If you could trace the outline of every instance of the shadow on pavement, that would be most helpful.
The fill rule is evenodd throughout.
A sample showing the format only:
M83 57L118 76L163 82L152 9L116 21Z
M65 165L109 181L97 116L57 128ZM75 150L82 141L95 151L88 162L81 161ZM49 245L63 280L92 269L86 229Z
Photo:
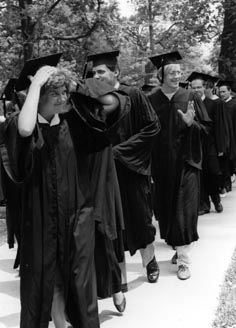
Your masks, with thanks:
M158 263L160 270L160 276L171 276L176 275L177 269L177 265L174 265L170 263L170 260L166 260L168 261L158 261Z
M5 327L9 328L13 327L17 327L19 324L20 317L19 313L12 313L14 314L10 314L6 316L0 317L0 323L4 325Z
M135 272L141 274L139 275L143 275L143 273L145 269L144 267L143 269L141 262L137 262L139 263L126 263L127 272Z
M10 259L2 259L4 260L0 260L0 270L5 272L8 273L12 274L16 273L17 275L17 272L14 268L13 270L14 260Z
M13 281L0 282L0 292L3 294L10 296L14 298L18 298L19 300L19 292L20 294L19 287L19 280L11 280Z
M102 323L106 321L110 320L114 317L119 317L123 315L122 313L121 315L121 313L108 310L103 310L99 315L100 323ZM112 303L112 299L111 297L111 301Z
M148 281L147 280L146 276L142 276L144 275L141 276L135 279L128 282L128 291L130 291L139 287L144 283Z

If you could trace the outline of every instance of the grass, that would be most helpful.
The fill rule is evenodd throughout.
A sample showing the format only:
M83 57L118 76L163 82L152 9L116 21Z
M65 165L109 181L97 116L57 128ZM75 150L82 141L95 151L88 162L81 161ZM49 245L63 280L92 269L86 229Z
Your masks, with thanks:
M236 328L236 250L235 248L230 265L226 273L223 284L221 290L219 300L219 304L216 313L214 321L212 327L217 328Z

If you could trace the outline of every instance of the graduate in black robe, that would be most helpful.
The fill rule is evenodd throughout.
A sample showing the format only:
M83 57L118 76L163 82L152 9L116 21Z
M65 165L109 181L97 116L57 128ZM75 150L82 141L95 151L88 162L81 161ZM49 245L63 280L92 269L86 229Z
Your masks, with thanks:
M8 118L5 125L4 144L6 151L5 159L8 163L13 179L22 183L22 212L20 274L21 304L21 328L48 327L51 313L56 327L63 327L65 319L64 310L68 319L74 328L99 328L94 262L94 211L95 205L92 191L89 152L98 152L109 146L110 142L106 134L107 127L105 122L92 115L89 110L103 112L104 108L114 108L126 106L126 96L108 96L108 103L104 102L104 98L99 98L99 102L94 100L96 92L89 93L90 87L84 89L86 96L72 95L71 101L73 108L67 114L68 106L68 82L65 74L57 76L55 68L44 66L36 74L32 81L26 101L21 112ZM49 76L52 76L51 82L58 81L57 87L50 89ZM41 88L47 82L47 88ZM98 105L103 101L104 106ZM64 83L60 84L61 78Z
M221 160L221 164L223 176L221 188L223 196L227 192L231 191L232 189L231 176L236 174L236 101L232 94L232 81L228 81L220 80L217 84L219 90L219 94L224 104L224 110L228 125L228 132L229 136L228 151L224 153Z
M177 250L178 264L178 269L177 274L178 278L183 280L189 278L191 274L189 268L190 260L188 252L191 244L199 239L197 229L199 198L199 173L201 169L202 159L202 134L205 129L204 125L209 119L205 109L200 99L189 90L179 87L179 82L181 75L181 70L179 62L182 58L178 51L149 58L159 70L162 87L149 95L150 101L160 120L161 130L157 137L155 145L153 149L152 173L156 189L156 205L161 238Z
M4 192L6 203L6 214L7 236L7 240L9 248L13 248L17 241L17 251L16 258L14 263L13 268L17 268L19 265L20 234L21 210L21 186L13 182L6 173L8 167L3 167L1 171L2 185ZM13 113L19 112L21 105L25 98L22 94L18 95L15 91L15 86L18 80L12 77L7 83L1 96L1 100L3 101L4 117L6 118ZM0 148L0 155L3 150L3 154L0 156L4 156L4 149ZM4 131L4 124L2 124L2 128L0 124L0 129Z
M158 119L145 94L137 88L125 85L119 82L119 70L117 58L119 51L113 51L111 52L105 52L88 56L88 61L92 61L94 78L108 83L116 89L120 90L129 95L131 102L131 109L119 122L119 128L112 141L114 158L115 159L117 172L121 194L125 225L124 235L123 233L125 250L129 251L132 256L137 250L141 251L143 265L147 270L148 282L156 282L159 274L159 269L155 258L153 242L155 238L156 230L152 222L152 204L150 188L151 162L151 152L155 138L158 133L160 128Z
M126 299L122 292L121 277L121 271L119 265L118 260L123 260L124 256L124 248L122 235L124 228L124 222L122 205L121 201L120 192L111 145L101 152L90 155L92 190L93 196L95 203L94 213L95 225L95 260L97 287L97 293L99 298L105 298L113 296L113 303L119 312L124 312L126 305ZM117 133L119 127L119 123L129 112L131 107L127 105L113 115L107 116L107 122L110 127L107 131L106 135L112 140ZM93 92L88 94L93 97L101 94L100 86L97 90L97 81L94 79L89 79ZM113 90L115 89L107 84L108 90ZM98 170L104 174L98 175ZM86 100L80 99L84 102ZM77 104L79 108L80 103Z
M198 72L192 72L190 76L188 77L188 81L191 82L191 88L202 100L204 104L208 114L212 122L207 134L204 135L203 142L203 157L202 170L200 178L200 182L201 188L200 193L200 197L199 216L210 212L211 207L210 198L214 205L216 211L219 213L223 211L223 205L222 207L219 191L219 186L221 174L220 166L218 157L218 153L216 139L217 132L216 129L217 124L215 123L222 117L218 117L221 109L219 108L220 104L218 100L216 101L206 97L205 94L205 85L206 81L211 79L213 80L218 79L209 75Z
M95 222L95 258L97 289L98 298L105 298L113 296L114 305L121 304L125 299L121 291L122 289L121 272L118 263L118 261L114 246L114 242L124 229L123 213L119 187L114 160L112 154L112 146L104 148L106 149L101 152L90 155L91 171L91 176L93 196L95 200L94 216ZM122 242L118 248L119 253L118 258L124 258L124 248ZM118 305L118 311L122 312L125 310L125 306L120 308Z

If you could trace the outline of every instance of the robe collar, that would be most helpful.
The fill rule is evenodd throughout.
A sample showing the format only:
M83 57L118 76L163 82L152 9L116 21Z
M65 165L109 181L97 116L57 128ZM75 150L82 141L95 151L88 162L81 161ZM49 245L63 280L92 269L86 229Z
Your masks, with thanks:
M51 126L59 125L60 123L60 118L58 114L55 114L50 122L47 121L43 116L38 113L38 122L40 123L47 124Z

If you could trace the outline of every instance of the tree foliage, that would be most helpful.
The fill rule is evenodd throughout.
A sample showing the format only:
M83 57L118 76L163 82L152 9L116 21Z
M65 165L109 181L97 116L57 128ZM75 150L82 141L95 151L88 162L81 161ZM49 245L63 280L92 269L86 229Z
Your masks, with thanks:
M0 17L1 21L0 30L0 39L1 53L0 66L1 80L6 80L21 69L25 60L35 57L42 56L51 53L63 51L63 57L70 67L80 72L86 56L88 39L94 33L100 28L104 27L107 23L107 7L112 8L100 0L53 0L55 1L41 0L34 1L30 0L23 0L15 1L11 0L5 1L0 0Z
M0 68L1 80L4 84L8 78L17 76L22 67L25 60L31 58L58 52L63 52L63 65L69 68L81 76L87 53L119 48L121 52L120 58L122 78L126 82L141 85L146 75L145 68L149 55L169 51L177 47L186 56L186 75L192 70L200 69L208 72L217 70L217 63L219 52L220 37L223 27L223 21L226 3L234 3L234 0L174 0L170 1L162 0L129 0L135 8L134 14L130 17L121 17L118 10L117 0L17 0L0 0ZM233 18L229 23L234 23ZM206 57L206 52L210 54Z
M224 9L225 13L224 18L224 26L223 31L221 37L221 49L219 59L219 71L222 76L227 79L234 81L236 81L236 1L230 0L224 0Z
M126 22L123 25L122 31L123 39L128 43L131 53L136 60L133 64L138 72L139 76L146 76L142 66L148 63L147 57L151 55L170 51L177 48L184 54L186 65L186 76L190 70L203 70L208 73L212 71L217 71L216 55L218 50L219 36L221 32L223 19L223 8L221 2L213 0L209 1L201 0L197 1L191 0L174 0L168 2L164 0L154 1L156 0L129 0L135 8L135 14ZM214 61L206 56L206 51L211 55ZM148 71L152 68L148 64ZM123 42L123 48L125 48L125 42Z

